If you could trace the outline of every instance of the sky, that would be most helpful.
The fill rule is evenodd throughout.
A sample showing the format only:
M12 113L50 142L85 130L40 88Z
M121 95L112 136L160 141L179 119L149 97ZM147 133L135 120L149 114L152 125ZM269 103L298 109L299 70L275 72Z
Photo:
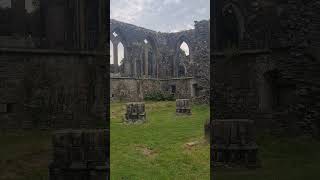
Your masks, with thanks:
M210 17L210 0L110 0L110 18L142 27L153 30L163 32L176 32L180 31L194 28L194 21L204 20L208 20ZM186 43L182 43L181 49L185 51L186 55L189 55L189 48ZM120 61L123 57L123 47L118 47L118 58ZM110 51L110 63L113 64L113 55L112 44L111 42Z
M110 17L117 20L132 24L153 30L157 31L166 32L175 32L183 30L190 29L194 28L194 21L204 20L208 20L210 17L210 0L110 0Z

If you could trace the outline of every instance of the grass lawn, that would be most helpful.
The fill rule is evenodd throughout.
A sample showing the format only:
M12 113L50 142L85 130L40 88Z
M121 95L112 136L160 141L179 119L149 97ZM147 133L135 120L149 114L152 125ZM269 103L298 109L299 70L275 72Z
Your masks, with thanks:
M44 180L48 179L48 166L50 161L51 155L51 132L30 131L28 132L24 131L12 133L6 132L7 133L0 132L0 180Z
M125 110L125 105L120 103L112 103L111 108L111 179L114 180L181 180L208 180L210 175L209 158L210 154L209 149L209 144L203 140L203 125L205 121L209 116L209 107L204 105L194 105L192 111L194 115L176 117L175 112L175 102L147 102L146 106L148 122L140 125L125 125L121 123L122 116ZM259 155L262 162L262 167L256 170L238 169L218 169L215 173L215 180L318 180L320 176L320 141L307 138L277 138L265 135L258 137L257 141L259 145ZM48 180L48 167L51 156L51 133L44 131L22 131L18 133L0 132L0 180ZM197 142L199 143L191 147L184 145L190 142Z
M148 122L140 125L126 125L122 124L122 117L125 111L125 105L120 103L111 103L111 155L110 159L111 163L111 179L118 180L124 179L135 180L146 180L155 179L164 180L168 179L172 180L177 179L189 180L200 179L209 179L210 173L210 153L209 144L204 141L204 123L209 117L209 106L201 105L195 105L192 109L192 116L183 116L177 117L175 113L175 102L146 102L146 109ZM190 148L184 144L196 141L200 143Z
M310 138L279 138L271 137L267 135L263 135L258 137L257 141L259 145L259 154L261 162L261 168L255 170L239 169L235 170L218 169L215 173L215 180L320 180L320 142Z

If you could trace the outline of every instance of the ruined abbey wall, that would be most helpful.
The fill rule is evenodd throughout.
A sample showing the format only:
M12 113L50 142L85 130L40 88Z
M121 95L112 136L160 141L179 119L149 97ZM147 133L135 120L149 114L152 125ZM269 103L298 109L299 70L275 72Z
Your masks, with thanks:
M104 101L106 85L104 77L106 72L104 63L99 62L96 54L73 52L62 52L51 50L36 50L0 49L0 129L29 129L34 128L38 129L57 128L75 128L104 127L106 126L105 102Z
M282 133L319 135L319 104L317 99L320 93L319 82L320 73L319 42L319 24L320 14L318 1L248 1L244 0L234 1L216 1L216 14L214 18L216 23L213 27L213 32L215 37L212 58L212 97L214 110L213 119L253 119L258 127L271 129L273 133Z
M111 64L111 71L114 75L111 76L120 77L145 79L165 79L182 78L183 83L185 77L193 78L194 80L193 84L197 84L198 95L194 98L202 102L208 102L209 98L209 67L210 63L209 54L209 21L203 21L195 22L195 27L194 29L173 33L165 33L157 32L126 23L120 22L115 20L111 20L110 27L110 39L113 45L114 64ZM124 47L124 56L123 63L119 65L120 60L117 56L117 46L120 41ZM189 56L184 56L180 47L183 42L187 43L189 50ZM150 47L152 54L146 55L146 46L145 39ZM111 89L114 89L113 82L118 84L119 78L111 78ZM131 96L142 97L144 93L140 94L137 88L133 92L138 92L138 94L134 94ZM179 94L179 90L177 96L187 96L184 94ZM188 98L192 97L191 89ZM185 84L185 86L192 86L192 84ZM177 89L183 86L177 85ZM179 81L176 79L171 82ZM156 84L161 84L161 82L157 82ZM166 87L161 89L165 91ZM152 56L150 61L150 56Z
M148 94L161 91L168 94L172 94L176 99L185 98L191 98L196 96L194 90L193 84L195 84L194 78L184 78L162 79L152 79L130 78L120 77L118 78L113 78L111 82L112 84L110 92L111 101L144 101L145 96Z
M40 7L32 14L27 14L25 10L25 4L22 0L12 2L12 8L0 9L1 14L8 13L0 22L0 27L6 27L0 30L0 130L34 129L95 128L107 128L109 124L107 120L108 86L109 77L105 54L101 49L107 45L104 39L108 39L104 29L106 21L104 1L98 0L64 1L58 0L44 0L40 2ZM100 41L96 40L100 36ZM75 26L76 24L82 27Z

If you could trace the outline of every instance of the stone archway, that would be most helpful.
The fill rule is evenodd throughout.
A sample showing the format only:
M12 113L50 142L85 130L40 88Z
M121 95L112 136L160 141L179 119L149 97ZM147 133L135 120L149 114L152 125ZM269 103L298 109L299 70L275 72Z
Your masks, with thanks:
M121 71L120 66L121 66L128 61L128 54L127 50L128 48L128 44L126 39L126 35L125 37L120 29L121 28L116 27L110 31L110 40L112 41L113 45L113 50L114 60L113 58L114 63L114 67L115 73L120 73ZM121 49L121 53L123 53L123 64L120 64L121 59L119 59L119 45L121 48L121 45L123 46L123 50Z
M158 61L159 54L158 49L158 45L156 41L153 37L149 36L147 36L143 41L144 46L142 47L144 48L143 55L142 67L143 71L142 71L144 76L154 78L158 78L158 73L159 59Z
M240 9L235 5L231 3L229 3L223 7L222 12L223 19L222 24L222 34L223 38L222 45L223 48L238 48L240 44L240 40L242 40L244 35L245 29L245 27L244 18Z
M185 74L187 74L187 69L184 63L187 63L187 62L180 62L181 58L180 56L182 51L183 51L181 48L182 44L186 44L188 48L188 54L184 54L186 55L185 59L186 58L189 64L193 62L192 57L192 48L190 40L184 35L181 36L180 36L175 44L175 53L173 63L173 77L179 77L180 67L181 65L184 66L185 70Z

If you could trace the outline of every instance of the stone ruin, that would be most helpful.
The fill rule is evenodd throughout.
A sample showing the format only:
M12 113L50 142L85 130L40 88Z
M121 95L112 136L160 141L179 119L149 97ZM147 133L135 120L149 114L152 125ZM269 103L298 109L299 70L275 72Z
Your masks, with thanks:
M158 91L167 94L171 94L176 99L188 98L201 103L208 103L209 99L209 80L210 54L209 52L210 24L209 20L194 21L194 28L178 32L173 32L169 33L156 31L112 19L110 19L110 30L109 34L110 40L110 50L112 53L110 60L110 97L115 101L123 101L132 102L143 101L145 97ZM181 49L181 44L186 44L189 51L187 53ZM123 51L118 48L121 43L123 46Z
M104 129L99 130L66 130L56 131L53 136L52 143L53 141L53 159L49 167L49 174L50 180L106 180L110 171L109 168L109 161L108 156L109 152L108 143L109 145L108 131Z
M146 122L146 116L145 107L145 103L143 102L131 102L126 104L126 111L124 119L124 123L132 124L135 123L142 123Z
M209 132L212 136L211 144L212 152L214 160L213 159L214 166L244 166L250 168L255 168L259 166L259 161L257 155L258 151L258 147L255 141L254 130L254 124L252 120L242 119L226 119L222 120L215 120L211 122L211 126Z
M81 7L77 1L42 0L39 7L31 14L27 13L24 0L12 1L11 8L0 8L0 131L43 129L88 128L93 129L98 128L108 128L107 112L109 76L105 48L108 44L102 40L106 39L109 34L105 33L108 19L104 4L109 4L102 0L83 0ZM80 26L68 26L66 25L78 24ZM79 27L90 27L90 29L83 29ZM90 18L96 20L86 21Z
M245 0L215 0L214 8L210 10L215 12L211 18L215 20L211 30L213 35L211 39L211 67L210 71L212 79L210 79L211 87L211 106L214 107L213 119L250 119L255 121L256 128L262 131L270 132L275 135L288 135L293 136L306 135L316 137L320 137L320 109L319 98L320 90L319 86L320 78L320 35L319 31L320 11L320 0L296 1L261 1L255 0L251 1Z
M178 114L182 114L191 115L191 109L190 100L188 99L177 99L176 102L176 113Z

